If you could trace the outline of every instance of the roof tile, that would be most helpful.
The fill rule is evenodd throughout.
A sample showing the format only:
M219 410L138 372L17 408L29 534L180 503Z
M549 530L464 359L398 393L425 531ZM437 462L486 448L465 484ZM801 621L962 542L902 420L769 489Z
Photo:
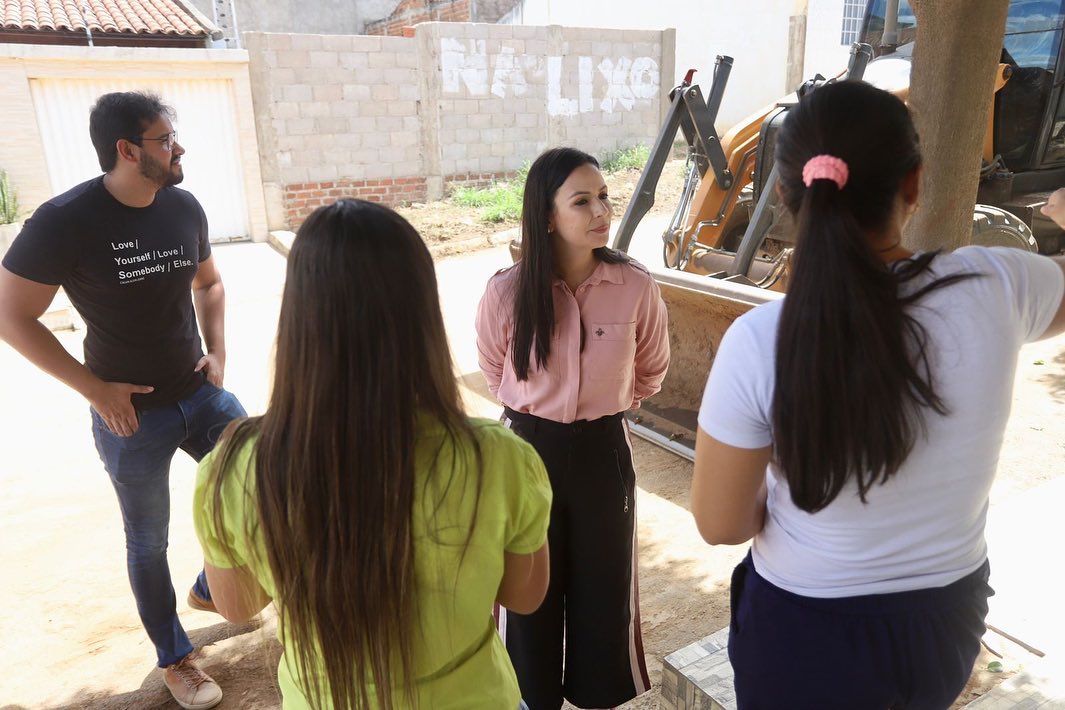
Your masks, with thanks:
M180 5L172 0L80 0L51 0L0 0L3 4L0 14L1 28L11 30L70 31L81 32L87 28L96 33L157 34L194 37L207 35L208 31Z

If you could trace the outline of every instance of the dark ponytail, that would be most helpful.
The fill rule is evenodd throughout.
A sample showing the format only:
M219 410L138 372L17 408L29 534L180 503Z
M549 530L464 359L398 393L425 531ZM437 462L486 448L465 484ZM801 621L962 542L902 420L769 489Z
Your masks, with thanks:
M789 116L776 145L781 194L798 227L793 267L778 326L772 420L776 462L787 477L793 503L809 513L829 505L853 476L862 502L873 485L887 481L902 466L922 429L926 409L946 415L946 406L936 393L926 350L927 334L906 308L927 293L965 277L953 276L937 279L906 297L899 297L899 285L927 270L936 253L923 254L889 268L872 248L868 237L891 225L903 179L921 165L917 136L906 106L893 95L860 82L841 82L821 87L800 102ZM842 188L830 179L814 179L808 187L803 180L804 165L817 155L830 155L845 162L849 173Z

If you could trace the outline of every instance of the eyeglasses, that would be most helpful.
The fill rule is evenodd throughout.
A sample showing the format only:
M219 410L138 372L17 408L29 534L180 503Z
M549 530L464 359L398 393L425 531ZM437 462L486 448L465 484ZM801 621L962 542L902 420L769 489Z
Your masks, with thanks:
M174 145L177 143L177 132L173 131L161 137L150 138L141 136L126 139L138 146L140 146L144 140L160 142L162 148L168 152L172 150Z

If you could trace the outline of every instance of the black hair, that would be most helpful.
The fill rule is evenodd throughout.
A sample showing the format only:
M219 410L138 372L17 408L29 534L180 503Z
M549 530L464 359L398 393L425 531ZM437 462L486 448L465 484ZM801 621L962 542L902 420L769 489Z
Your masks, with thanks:
M99 97L91 110L89 124L90 137L97 154L101 169L105 172L110 172L117 163L117 140L126 139L136 143L145 129L160 116L165 116L173 120L175 116L173 109L162 102L158 95L147 92L135 91L107 93Z
M526 381L534 349L536 366L543 368L548 360L554 321L553 282L555 278L552 239L548 230L549 220L555 208L554 198L559 188L577 168L589 164L599 168L599 162L589 154L574 148L559 147L545 151L534 161L529 170L524 189L521 222L521 253L514 296L513 367L518 380ZM625 254L601 246L593 251L598 260L608 263L625 263L630 261Z
M902 297L899 286L927 270L938 252L921 254L889 267L872 248L869 238L892 222L903 180L921 165L917 133L906 105L894 95L856 80L823 85L801 100L788 116L775 148L782 196L797 225L793 267L778 326L772 418L776 462L787 478L793 503L804 511L815 512L830 504L853 476L862 502L873 485L886 482L902 466L923 427L927 410L947 414L946 406L934 389L924 328L906 309L930 291L967 278L958 274L937 279ZM808 187L803 180L803 168L812 157L827 154L846 162L849 174L842 188L829 179L815 179Z

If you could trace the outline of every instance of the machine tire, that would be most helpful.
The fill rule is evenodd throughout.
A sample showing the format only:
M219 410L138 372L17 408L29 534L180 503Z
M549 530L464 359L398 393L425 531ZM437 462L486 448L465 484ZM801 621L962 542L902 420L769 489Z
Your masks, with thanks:
M754 206L753 195L748 189L741 193L727 222L722 230L721 248L727 251L734 252L738 250L750 221Z
M1039 246L1032 231L1026 223L1015 215L1005 210L988 205L978 204L974 208L971 244L981 246L1004 246L1026 250L1035 253L1039 252Z

